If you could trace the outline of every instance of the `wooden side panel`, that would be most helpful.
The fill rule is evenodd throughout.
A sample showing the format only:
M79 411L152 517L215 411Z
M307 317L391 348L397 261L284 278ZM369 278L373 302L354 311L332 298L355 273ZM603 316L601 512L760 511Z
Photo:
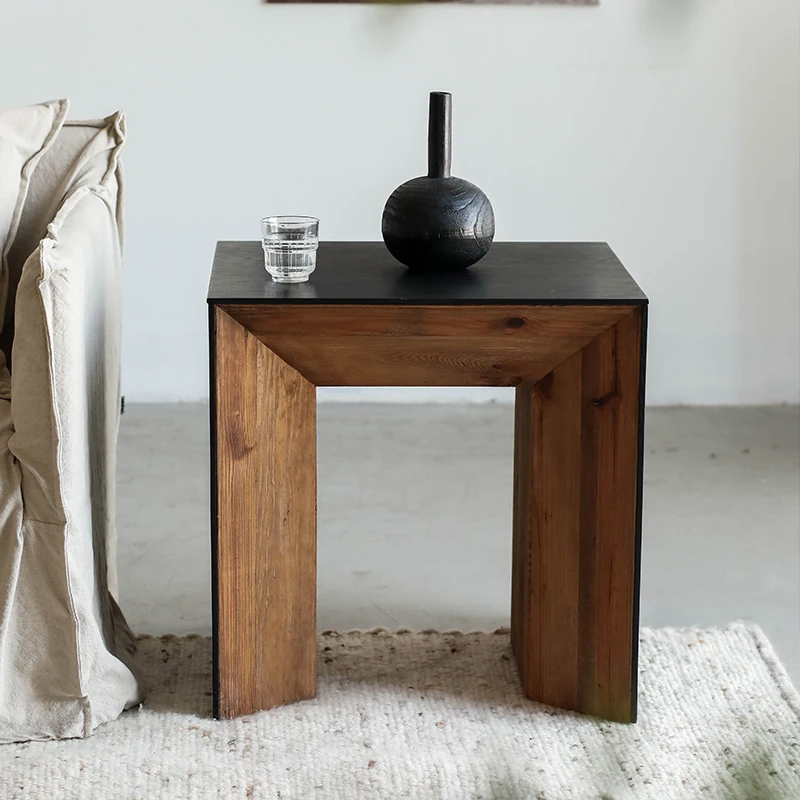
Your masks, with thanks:
M514 509L516 570L524 576L524 587L512 601L512 627L515 649L524 663L524 686L528 695L560 707L577 708L578 696L576 682L580 647L577 598L579 578L581 463L580 399L581 361L577 353L535 386L520 387L517 391L517 414L515 473L516 488ZM537 656L547 653L546 662ZM559 668L547 668L551 663Z
M215 541L215 645L215 717L228 718L315 696L316 688L316 388L218 307L214 319L214 443L212 460L215 519L211 520Z
M630 306L533 306L523 307L487 306L308 306L230 305L222 307L273 351L317 386L346 385L512 386L536 381L630 312Z
M515 463L514 554L512 602L512 634L523 685L528 696L546 703L620 721L635 721L639 535L641 478L640 461L642 312L638 307L535 385L517 388Z

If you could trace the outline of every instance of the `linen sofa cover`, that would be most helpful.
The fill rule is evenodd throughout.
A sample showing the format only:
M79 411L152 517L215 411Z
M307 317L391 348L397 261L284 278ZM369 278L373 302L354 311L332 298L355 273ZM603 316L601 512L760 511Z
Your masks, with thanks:
M113 551L115 454L119 412L121 269L121 191L119 157L125 134L122 113L103 120L63 127L38 163L9 257L9 299L13 299L13 316L7 308L5 333L12 322L11 375L4 369L10 397L0 398L0 710L0 741L88 736L100 724L115 718L124 709L141 701L142 691L132 660L134 640L109 589L109 550ZM66 130L80 133L60 141Z
M27 107L12 109L0 109L0 310L5 309L9 280L8 253L14 241L28 193L32 176L39 161L51 145L60 130L67 112L68 104L64 99ZM0 389L7 394L8 386L3 385ZM0 362L5 357L0 352Z

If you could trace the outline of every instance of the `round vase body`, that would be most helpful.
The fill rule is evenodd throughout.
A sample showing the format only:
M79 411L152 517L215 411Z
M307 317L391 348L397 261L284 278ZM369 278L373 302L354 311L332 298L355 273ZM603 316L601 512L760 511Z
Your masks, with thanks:
M384 209L382 221L382 235L387 247L394 257L409 268L434 271L466 268L480 260L488 251L493 240L495 227L493 209L487 197L478 187L466 180L452 177L419 177L402 184L391 194Z
M414 270L434 272L463 269L477 262L488 252L494 236L495 224L493 209L487 197L478 187L466 180L451 175L452 130L451 95L445 92L432 92L430 96L428 136L428 175L405 182L394 191L386 202L382 219L382 235L388 250L397 260Z

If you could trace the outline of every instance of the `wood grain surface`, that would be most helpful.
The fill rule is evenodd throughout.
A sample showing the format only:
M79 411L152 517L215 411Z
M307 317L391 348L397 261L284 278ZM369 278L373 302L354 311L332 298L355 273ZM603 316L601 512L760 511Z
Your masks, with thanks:
M214 371L212 470L214 474L212 530L215 548L216 717L229 718L315 696L316 688L316 388L220 308L215 309L212 336Z
M475 305L267 303L212 304L212 538L214 560L215 716L232 717L315 695L316 470L315 389L317 385L457 385L517 386L515 420L512 642L526 693L537 700L619 721L635 721L641 483L644 321L647 307L639 304L479 304Z
M641 472L641 383L642 311L638 307L535 384L519 385L516 396L512 614L512 641L526 695L535 700L619 721L636 720L636 668Z
M220 307L316 386L352 385L511 386L537 381L631 311L628 306L409 306L280 306L237 304Z

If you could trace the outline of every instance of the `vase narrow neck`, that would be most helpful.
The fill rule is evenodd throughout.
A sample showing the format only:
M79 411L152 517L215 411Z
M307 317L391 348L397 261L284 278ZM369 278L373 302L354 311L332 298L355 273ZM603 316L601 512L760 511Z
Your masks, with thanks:
M451 173L452 132L451 127L451 94L444 92L431 92L430 97L428 139L428 178L439 178L450 177Z

